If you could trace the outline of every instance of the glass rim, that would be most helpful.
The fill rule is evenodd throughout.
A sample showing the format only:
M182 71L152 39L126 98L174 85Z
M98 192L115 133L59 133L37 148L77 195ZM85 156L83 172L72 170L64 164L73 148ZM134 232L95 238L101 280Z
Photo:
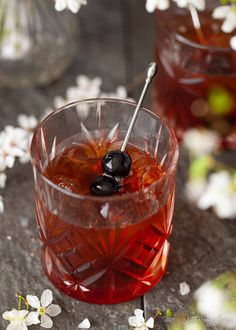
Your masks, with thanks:
M177 32L167 24L163 17L157 15L159 20L160 19L163 23L164 22L166 28L169 32L174 33L176 39L180 42L192 47L193 48L201 49L202 50L209 51L214 52L212 51L229 53L234 52L234 51L230 46L226 48L224 47L220 47L208 45L204 45L199 42L192 40L184 36Z
M73 198L80 200L88 200L98 202L109 202L129 199L133 197L137 197L141 194L145 194L153 188L159 183L163 180L163 177L167 177L173 172L176 167L179 155L179 151L178 142L173 128L169 125L165 119L153 113L145 107L141 107L141 110L145 111L152 117L161 121L167 128L169 133L172 140L172 147L174 151L168 168L160 178L148 186L144 188L134 192L129 192L121 195L103 196L84 195L75 193L60 187L56 184L46 177L36 162L34 162L35 157L36 153L36 139L41 129L46 122L52 117L60 112L73 107L81 103L92 103L102 101L116 103L120 103L135 106L138 104L136 103L125 99L107 98L90 98L88 99L83 99L69 103L65 105L54 110L45 117L38 125L33 135L31 143L30 152L33 167L35 168L42 179L49 185L61 193Z

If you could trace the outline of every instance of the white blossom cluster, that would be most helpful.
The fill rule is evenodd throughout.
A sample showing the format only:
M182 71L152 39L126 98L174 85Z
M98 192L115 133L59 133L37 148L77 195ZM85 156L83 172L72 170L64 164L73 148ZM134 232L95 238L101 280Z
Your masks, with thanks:
M189 179L186 185L186 195L189 200L195 203L200 210L206 210L212 208L218 217L226 219L232 219L236 218L236 171L229 171L222 163L219 170L217 163L212 156L214 153L218 152L220 143L220 136L214 131L203 129L199 129L193 128L186 131L183 140L183 146L188 150L190 157L190 174ZM211 172L209 176L207 174Z
M38 121L33 115L29 116L22 114L17 117L18 121L19 127L7 126L0 133L0 189L3 190L6 185L7 177L6 170L13 167L17 158L22 163L27 163L30 159L30 152L29 152L31 140L34 128L37 126ZM4 213L4 207L3 198L0 192L0 213Z
M225 273L221 275L213 281L209 281L205 283L195 292L194 296L196 304L197 310L200 314L204 316L208 322L216 329L220 327L227 329L236 329L236 297L235 293L236 285L236 272L230 273Z
M224 1L226 4L218 6L213 10L212 17L215 19L223 19L222 30L225 33L232 33L236 28L236 6L235 2ZM186 8L192 5L196 10L200 11L204 11L206 7L206 0L172 0L172 1L176 3L178 7L182 8ZM152 12L157 9L161 10L165 10L169 8L171 0L150 0L146 0L146 9L148 12ZM233 36L230 40L230 45L232 49L236 50L236 36Z
M199 330L222 329L236 330L236 297L235 293L236 287L236 272L234 269L233 271L227 272L220 275L216 278L203 283L194 293L194 299L186 309L176 314L168 329L173 330Z
M19 310L14 309L7 311L2 314L3 319L10 322L5 330L27 330L29 326L34 325L39 325L43 328L47 328L48 329L53 327L53 322L52 318L58 316L61 312L61 308L58 304L53 304L53 294L51 290L47 289L43 291L40 300L37 296L31 295L27 295L26 299L20 296L19 301L23 300L27 308L28 309L21 309L21 302ZM78 326L79 329L90 329L90 322L86 317ZM31 310L28 310L30 306Z
M51 317L55 317L61 313L61 309L59 305L52 304L53 299L53 295L51 290L48 289L43 291L40 301L37 296L29 295L26 296L25 302L27 306L34 309L30 312L28 307L26 310L17 309L19 310L13 309L11 311L7 311L2 314L2 318L10 322L6 329L7 330L27 330L29 326L33 325L40 324L41 327L46 328L53 328L53 322Z
M65 97L57 96L54 98L53 105L54 108L59 108L69 103L85 99L101 97L110 98L133 100L128 98L126 88L123 86L118 86L115 92L109 93L101 91L102 81L101 77L96 77L91 79L84 75L79 75L76 80L76 85L72 86L67 89ZM85 104L79 104L77 107L77 111L78 115L81 120L85 120L88 115L89 107ZM53 109L47 109L46 114L50 113Z
M144 311L140 309L135 309L134 314L134 316L129 317L128 322L130 326L134 327L134 330L146 330L153 329L154 325L154 319L155 318L151 317L146 321L145 320L143 314L144 316Z

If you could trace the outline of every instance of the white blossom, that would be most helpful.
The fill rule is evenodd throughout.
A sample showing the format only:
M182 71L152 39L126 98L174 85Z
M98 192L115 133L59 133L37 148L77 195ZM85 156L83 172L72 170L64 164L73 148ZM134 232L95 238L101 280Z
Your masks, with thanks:
M67 101L71 102L90 98L95 98L99 96L101 92L101 89L100 89L102 82L101 78L97 77L91 79L88 77L84 75L79 75L76 80L77 85L74 87L70 87L67 89L66 96Z
M48 289L43 291L40 301L37 296L28 295L27 294L26 299L30 306L38 310L34 312L31 312L32 317L37 318L41 317L41 327L48 328L52 328L53 324L51 317L54 317L61 313L61 309L59 305L52 304L53 299L53 295L51 290Z
M205 210L212 207L218 217L223 218L232 218L236 217L236 191L234 187L236 184L236 180L231 177L230 173L225 170L210 174L208 183L206 189L199 200L197 205L200 209Z
M185 188L185 192L186 196L189 201L194 203L198 202L198 201L202 195L206 187L207 182L203 179L190 179L186 184Z
M20 114L17 119L19 126L25 130L29 132L33 132L33 131L36 127L38 123L38 121L35 116L32 115L28 116L24 114Z
M226 291L217 287L213 282L208 281L201 286L195 293L194 295L198 312L205 316L210 322L214 325L222 326L229 329L236 329L236 313L235 309L228 308L227 303L233 298L228 297Z
M139 309L135 309L134 314L136 316L129 317L128 321L130 326L134 327L135 329L133 330L145 330L152 329L154 326L154 318L150 317L146 322L143 316L144 313L143 310Z
M153 12L157 9L161 10L165 10L169 8L170 4L170 1L168 0L147 0L146 3L146 10L149 12Z
M212 15L214 19L223 19L224 21L222 27L223 32L227 33L231 33L236 27L236 6L234 5L224 5L215 8Z
M91 325L90 326L90 322L87 318L83 320L78 326L78 328L83 329L89 329Z
M180 293L182 296L187 295L190 293L190 288L189 284L185 282L181 282L180 285Z
M58 11L62 11L66 9L69 9L71 12L76 13L77 13L82 5L86 5L87 4L87 0L55 0L55 9Z
M7 175L4 173L0 173L0 188L3 189L4 189L6 185Z
M3 198L0 194L0 214L3 214L4 212L4 205Z
M25 163L30 161L30 146L34 128L37 126L38 120L33 116L29 116L22 114L18 116L18 122L21 127L6 126L4 130L0 134L0 171L13 167L15 160L15 158L19 158L20 162Z
M20 128L16 128L12 126L6 126L4 130L0 134L0 156L4 156L4 154L7 159L7 156L16 157L20 157L24 155L24 151L28 148L28 134L24 129Z
M27 130L19 127L7 126L5 128L0 134L0 172L8 168L13 168L16 158L19 158L20 162L25 163L30 160L30 145L33 132L30 131L33 123L31 122L30 126Z
M4 319L11 322L10 323L7 327L6 330L27 330L29 325L36 324L40 322L35 323L35 322L34 318L33 320L28 310L21 310L19 311L15 309L12 309L14 310L4 312L2 315L3 319Z
M211 130L203 129L191 128L185 132L183 139L183 144L186 149L190 152L192 156L200 156L210 154L218 150L220 145L220 138L217 132Z
M174 0L172 1L176 2L177 6L181 8L187 8L190 4L198 10L201 11L205 10L206 6L206 1L204 0Z

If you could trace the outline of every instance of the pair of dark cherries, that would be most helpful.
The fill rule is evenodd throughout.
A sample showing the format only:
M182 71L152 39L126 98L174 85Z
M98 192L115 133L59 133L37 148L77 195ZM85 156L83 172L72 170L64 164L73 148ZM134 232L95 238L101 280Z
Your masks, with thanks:
M123 178L129 175L130 170L132 161L129 155L124 151L129 139L131 133L140 110L141 106L149 85L151 82L157 71L157 67L156 63L152 62L148 67L147 74L144 87L136 107L131 121L121 148L122 150L112 151L105 155L102 162L103 175L96 177L92 182L90 186L90 190L92 195L99 196L108 196L113 194L119 192Z
M99 196L109 196L120 191L121 186L121 182L123 178L129 175L131 168L132 161L129 155L125 152L117 150L118 151L112 151L106 154L102 160L102 165L103 175L96 177L92 182L90 186L90 190L92 195Z

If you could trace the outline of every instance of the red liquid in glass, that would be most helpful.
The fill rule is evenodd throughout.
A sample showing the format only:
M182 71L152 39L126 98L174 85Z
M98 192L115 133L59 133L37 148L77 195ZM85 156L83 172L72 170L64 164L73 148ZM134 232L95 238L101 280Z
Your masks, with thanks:
M236 52L230 49L230 39L234 34L226 34L221 31L222 20L216 20L211 18L211 12L199 12L199 16L205 41L200 42L192 23L190 14L186 11L184 16L174 12L169 20L168 17L168 12L159 12L157 18L157 24L158 30L156 47L157 61L160 65L160 69L158 77L156 80L154 111L165 116L174 127L179 138L181 138L184 131L190 127L197 126L202 126L216 130L224 137L236 133ZM163 21L167 21L168 25L172 32L163 25ZM190 45L192 41L196 42L195 45ZM178 32L179 37L175 38ZM216 49L221 47L221 51ZM181 40L182 35L185 39Z
M137 222L133 223L119 223L122 216L128 210L122 210L122 201L120 210L114 210L113 224L103 225L101 213L105 218L106 207L95 212L91 209L97 222L96 226L81 225L79 213L73 215L76 220L72 223L63 220L63 215L50 213L40 199L36 198L37 220L41 240L43 244L42 253L42 259L45 272L54 285L69 295L77 299L98 304L106 303L111 304L131 300L136 298L152 288L162 277L165 273L169 248L168 237L171 231L171 220L173 211L174 187L168 189L168 194L164 192L165 197L162 204L154 215L144 217L140 222L139 219L143 210L136 211ZM44 173L49 179L57 185L72 192L86 196L90 195L89 187L91 182L96 176L101 174L101 158L110 150L119 150L120 143L116 142L110 143L92 144L84 142L67 148L50 162ZM127 145L127 151L132 159L132 169L130 175L124 179L124 183L119 195L137 191L146 187L160 179L165 173L161 167L150 155L133 145ZM156 191L156 198L160 198L160 192ZM76 203L83 203L79 199ZM68 212L70 212L70 207L68 203Z

